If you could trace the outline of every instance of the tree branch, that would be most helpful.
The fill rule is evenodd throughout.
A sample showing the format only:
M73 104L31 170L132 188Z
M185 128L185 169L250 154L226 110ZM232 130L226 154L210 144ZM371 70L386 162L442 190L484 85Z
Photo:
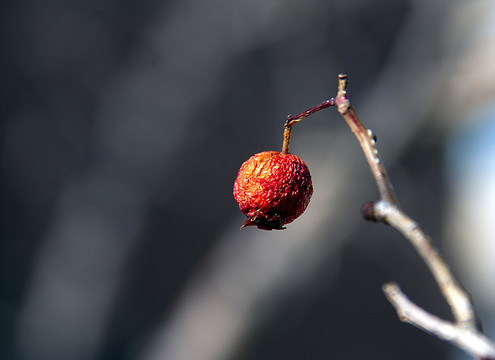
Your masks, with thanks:
M383 286L383 290L387 298L397 311L400 320L413 325L421 329L446 341L451 342L467 352L480 358L488 359L489 358L495 358L495 346L483 335L477 332L441 319L427 312L409 300L407 296L402 292L397 284L393 283L388 283Z
M430 238L418 224L411 219L398 208L384 201L380 201L375 204L375 216L379 217L399 231L413 246L426 263L434 277L444 297L448 303L452 311L457 324L466 329L475 330L476 320L470 298L462 288L447 265L438 253L437 249L433 246Z
M347 96L347 75L339 74L338 94L334 100L334 104L356 137L361 146L377 185L380 196L379 202L365 204L362 209L363 216L368 220L378 221L392 226L408 239L425 262L432 273L455 318L455 324L442 320L420 308L409 300L395 284L385 284L383 289L388 299L396 309L401 320L407 322L456 345L473 355L483 358L495 358L495 346L492 342L477 331L474 309L469 296L463 289L432 243L430 238L418 224L411 219L399 208L398 201L376 146L376 138L371 131L363 126L352 107Z
M347 76L344 74L340 74L339 79L338 92L335 98L335 104L339 112L348 125L360 144L367 160L372 173L375 179L381 199L389 202L393 204L397 204L397 199L392 185L389 179L386 171L380 158L376 145L376 138L371 130L365 128L357 116L351 105L346 93L347 83Z

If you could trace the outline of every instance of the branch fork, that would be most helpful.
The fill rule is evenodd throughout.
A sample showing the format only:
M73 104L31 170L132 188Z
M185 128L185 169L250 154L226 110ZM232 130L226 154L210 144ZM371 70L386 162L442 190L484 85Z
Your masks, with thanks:
M392 282L384 284L382 288L386 297L396 310L400 320L411 324L427 332L455 345L480 359L495 359L495 344L477 329L475 311L469 295L465 292L460 284L433 244L430 238L422 228L401 210L393 187L376 147L376 138L372 131L365 128L357 116L347 96L347 86L348 82L346 74L340 74L338 80L338 91L336 97L325 101L301 113L288 117L284 130L283 153L288 153L292 126L306 117L320 110L330 106L335 106L340 114L356 137L362 149L376 183L380 197L379 201L365 203L360 211L366 220L378 222L392 226L402 234L413 246L429 268L453 314L455 322L450 322L439 318L429 313L415 304L403 293L398 285Z

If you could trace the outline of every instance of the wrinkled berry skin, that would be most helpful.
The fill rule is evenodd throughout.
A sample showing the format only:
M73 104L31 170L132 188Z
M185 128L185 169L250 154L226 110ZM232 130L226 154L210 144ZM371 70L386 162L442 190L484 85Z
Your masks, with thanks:
M295 155L282 153L275 151L266 151L254 155L242 164L234 184L233 192L240 209L248 218L246 222L242 227L254 225L261 229L269 230L276 229L284 229L283 225L290 223L302 214L308 205L313 192L311 176L309 170L304 161Z

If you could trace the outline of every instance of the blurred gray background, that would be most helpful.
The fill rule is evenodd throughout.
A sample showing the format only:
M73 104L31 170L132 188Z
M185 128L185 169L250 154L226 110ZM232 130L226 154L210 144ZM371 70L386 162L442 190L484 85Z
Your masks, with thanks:
M349 96L363 122L377 134L379 150L388 168L403 208L426 228L467 289L473 294L488 336L495 339L495 272L493 231L495 191L495 5L494 1L400 0L306 0L65 1L7 0L0 4L2 52L0 254L0 358L8 360L131 360L464 359L470 357L400 321L380 290L385 281L396 280L413 300L438 316L452 318L431 277L408 243L389 227L363 222L358 211L363 203L378 196L359 145L334 109L326 109L295 126L290 150L304 159L313 174L314 196L305 214L282 231L238 230L244 219L231 195L233 182L241 163L256 152L281 149L283 124L287 114L300 112L336 94L337 74L344 71L350 77Z

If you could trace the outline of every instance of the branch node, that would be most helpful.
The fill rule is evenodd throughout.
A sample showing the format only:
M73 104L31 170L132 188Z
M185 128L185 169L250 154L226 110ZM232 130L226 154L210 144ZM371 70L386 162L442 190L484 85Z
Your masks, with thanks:
M386 223L385 219L378 214L375 210L375 203L371 201L370 201L363 204L360 211L362 216L366 221Z

